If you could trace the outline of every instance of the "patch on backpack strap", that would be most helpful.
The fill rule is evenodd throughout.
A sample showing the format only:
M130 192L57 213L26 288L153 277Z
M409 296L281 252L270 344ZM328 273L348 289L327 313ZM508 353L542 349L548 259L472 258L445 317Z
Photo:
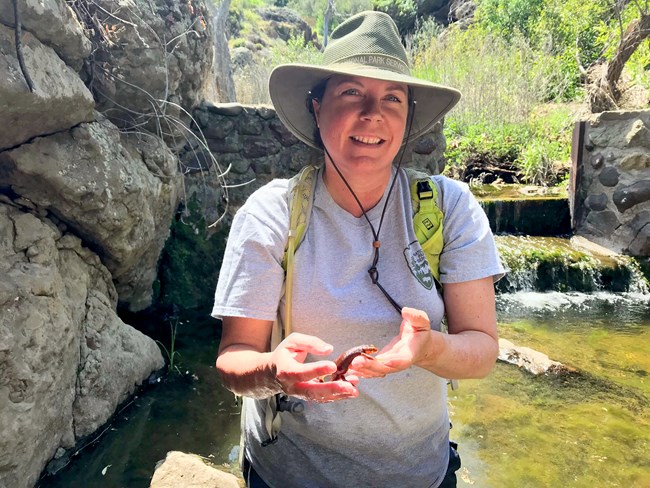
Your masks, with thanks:
M431 290L434 286L434 279L430 269L429 264L424 253L417 240L410 243L408 247L404 249L404 256L411 272L418 282L428 290Z

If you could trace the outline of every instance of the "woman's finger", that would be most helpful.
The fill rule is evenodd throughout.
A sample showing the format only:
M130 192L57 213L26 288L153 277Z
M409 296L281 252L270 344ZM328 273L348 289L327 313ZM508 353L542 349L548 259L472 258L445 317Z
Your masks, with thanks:
M332 345L315 336L301 333L293 333L284 339L280 345L294 352L302 352L317 355L328 355L332 353L333 349Z
M423 311L415 308L404 307L402 310L402 317L405 322L415 331L429 331L431 327L430 325L430 321L427 314Z

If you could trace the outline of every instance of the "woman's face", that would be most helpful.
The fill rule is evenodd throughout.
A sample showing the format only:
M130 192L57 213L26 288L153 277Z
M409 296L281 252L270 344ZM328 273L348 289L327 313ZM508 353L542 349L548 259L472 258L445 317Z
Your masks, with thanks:
M408 112L408 90L406 85L397 83L352 76L336 75L329 79L321 101L312 101L322 141L335 163L345 174L347 170L356 172L371 171L377 174L389 168L402 143Z

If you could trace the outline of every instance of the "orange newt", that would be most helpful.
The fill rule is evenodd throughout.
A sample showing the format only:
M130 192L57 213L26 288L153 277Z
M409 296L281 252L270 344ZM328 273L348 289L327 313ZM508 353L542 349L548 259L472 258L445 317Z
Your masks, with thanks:
M344 352L336 359L337 371L331 375L331 381L346 380L345 376L352 362L357 356L361 355L370 359L375 359L369 354L374 354L378 352L377 346L372 345L359 345Z

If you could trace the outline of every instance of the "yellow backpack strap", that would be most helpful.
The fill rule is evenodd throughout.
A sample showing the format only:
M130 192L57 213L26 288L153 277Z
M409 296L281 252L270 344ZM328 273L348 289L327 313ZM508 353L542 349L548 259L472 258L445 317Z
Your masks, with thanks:
M413 225L416 236L424 252L432 274L438 287L442 289L439 266L440 256L444 246L443 229L443 223L444 215L438 204L438 187L428 174L410 168L404 168L408 176L413 210ZM458 388L458 379L449 379L448 381L453 391ZM444 317L441 324L441 330L446 333L447 327Z
M285 271L284 293L285 299L285 312L283 321L279 313L273 327L270 347L272 351L292 330L292 299L294 258L295 252L302 241L309 223L318 171L318 165L307 165L296 175L289 180L288 192L289 206L289 228L287 244L281 265ZM286 394L276 394L266 399L264 418L264 426L268 436L261 444L263 447L275 443L281 428L281 411L299 412L304 409L304 402L297 400L291 400ZM240 448L243 452L243 439Z
M303 239L309 223L313 201L314 191L316 183L318 166L314 165L307 165L297 175L290 179L289 186L289 228L287 246L282 263L285 273L285 313L282 337L285 337L291 333L292 298L294 254Z
M443 234L443 223L444 215L438 205L438 189L431 177L426 174L410 168L405 168L409 181L413 212L413 225L416 236L424 252L432 274L438 286L441 287L440 278L439 259L444 245Z

